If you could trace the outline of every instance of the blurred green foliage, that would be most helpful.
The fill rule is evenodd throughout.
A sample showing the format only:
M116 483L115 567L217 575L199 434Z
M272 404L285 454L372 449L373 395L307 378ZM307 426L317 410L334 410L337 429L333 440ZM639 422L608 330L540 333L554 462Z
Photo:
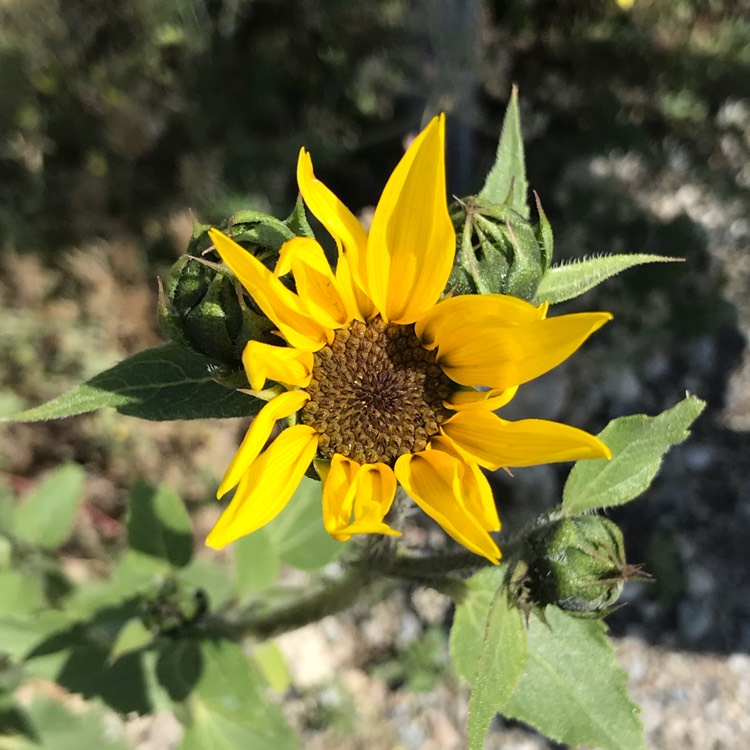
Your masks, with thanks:
M192 521L181 499L167 488L135 483L128 503L127 548L108 560L109 574L103 579L69 576L60 555L69 540L84 499L84 474L80 467L71 463L57 470L19 501L9 486L0 484L0 749L37 746L58 750L90 743L103 748L128 748L116 731L105 743L105 707L121 714L174 711L184 725L183 749L219 746L227 742L256 747L293 748L298 744L279 711L266 695L270 686L283 692L290 680L281 654L270 641L257 651L257 658L246 656L240 645L215 628L215 619L243 603L252 603L252 594L276 584L282 564L303 569L317 568L331 561L342 548L326 534L319 515L320 485L306 479L287 510L260 535L247 538L265 544L264 557L276 565L263 568L248 564L247 549L239 548L231 561L195 557ZM53 701L36 681L52 680L64 689ZM77 693L87 700L84 708L71 702L69 693ZM26 699L19 703L18 690L25 686Z
M614 3L556 1L539 4L449 0L435 13L427 1L380 0L356 6L343 0L149 0L113 5L81 0L5 0L0 7L0 236L4 245L50 249L91 233L134 232L158 244L162 219L174 207L191 206L201 218L213 220L250 206L260 210L285 208L295 191L291 166L301 143L316 153L316 164L356 208L372 200L405 131L415 127L422 108L455 110L452 171L457 182L473 162L489 165L498 122L513 80L518 83L537 134L555 133L531 154L528 173L533 184L545 184L572 154L616 146L651 152L665 134L684 138L697 157L709 158L731 178L737 162L716 147L717 113L725 99L742 95L737 82L748 79L750 24L738 0L640 0L626 13Z
M188 204L201 214L226 216L250 203L259 210L287 196L292 174L279 172L279 165L291 165L301 142L318 147L319 158L357 142L360 125L379 108L378 83L368 84L368 66L384 55L383 39L398 39L398 21L406 14L403 4L389 0L356 7L342 0L323 3L180 0L140 0L135 3L109 5L81 0L11 0L0 7L0 84L4 93L0 117L0 223L3 239L39 247L92 232L110 232L113 219L133 228L163 215L170 206ZM24 230L34 221L33 236Z

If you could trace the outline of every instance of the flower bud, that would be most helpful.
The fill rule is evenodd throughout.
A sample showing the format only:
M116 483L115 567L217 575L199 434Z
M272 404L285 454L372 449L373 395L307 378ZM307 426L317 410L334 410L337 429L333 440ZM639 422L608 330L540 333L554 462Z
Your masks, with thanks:
M512 561L508 574L509 595L516 605L528 612L535 609L540 613L548 605L556 606L574 616L589 618L603 617L611 611L619 596L626 580L645 577L637 567L626 564L623 538L619 527L610 520L598 515L581 515L569 518L549 516L540 518L527 534L517 559Z
M452 206L451 214L459 239L459 245L453 272L448 284L458 293L503 293L532 301L540 281L549 264L551 253L551 233L547 231L549 226L539 204L540 225L536 228L523 216L506 205L485 203L477 197L471 197Z
M245 345L252 339L271 342L269 333L274 327L242 288L229 269L224 266L213 249L207 226L197 225L187 251L172 267L165 290L160 282L158 316L161 329L171 340L188 347L235 370L242 369L241 358ZM272 268L276 264L279 248L294 235L282 222L259 212L242 212L231 219L227 233L250 252Z

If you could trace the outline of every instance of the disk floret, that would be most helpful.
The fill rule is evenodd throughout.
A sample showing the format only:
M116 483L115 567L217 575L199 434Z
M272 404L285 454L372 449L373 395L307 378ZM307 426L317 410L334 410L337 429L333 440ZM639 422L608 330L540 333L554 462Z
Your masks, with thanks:
M392 466L400 455L424 450L432 436L438 434L440 426L451 414L443 405L453 389L452 383L435 361L435 352L426 350L421 344L412 325L387 324L378 317L367 323L355 319L348 327L337 330L333 342L315 353L312 379L307 389L310 399L302 410L302 422L312 426L320 433L319 450L324 457L331 458L337 453L361 463L382 462Z

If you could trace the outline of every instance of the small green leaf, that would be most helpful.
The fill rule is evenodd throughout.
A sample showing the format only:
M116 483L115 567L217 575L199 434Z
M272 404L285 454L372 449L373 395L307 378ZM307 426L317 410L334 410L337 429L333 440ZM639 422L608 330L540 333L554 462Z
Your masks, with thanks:
M598 256L597 257L573 262L548 269L542 278L537 289L535 300L537 304L545 301L554 304L578 297L607 279L635 266L651 263L679 262L683 259L644 254Z
M488 203L501 204L506 203L525 218L529 218L529 210L527 202L527 183L525 169L524 147L521 130L517 87L513 86L509 103L504 118L501 134L496 153L495 163L488 174L484 185L477 197Z
M470 750L482 750L488 725L494 715L508 700L519 683L528 659L527 634L520 610L510 607L505 590L501 588L496 592L489 609L479 656L471 685L468 719L468 738Z
M67 540L72 531L78 509L84 497L84 472L79 465L70 463L54 471L23 500L15 515L15 534L20 538L35 544L45 549L54 550Z
M335 540L327 533L323 524L322 515L321 483L309 478L304 478L285 510L273 521L264 528L278 550L283 563L305 570L313 570L319 568L335 559L344 550L344 545Z
M0 614L22 615L32 614L45 607L46 603L41 581L37 578L16 570L0 571ZM4 646L0 642L0 652Z
M68 630L73 622L66 615L56 610L46 609L25 615L18 612L9 612L3 603L0 603L0 653L6 653L15 661L19 661L25 658L37 645L56 633Z
M289 217L284 220L284 224L297 236L310 238L314 238L314 234L307 218L304 202L301 196L298 196L293 210Z
M264 681L258 670L248 659L239 645L228 641L203 641L201 645L202 664L198 679L187 703L190 714L181 750L234 750L238 748L251 748L255 750L292 750L298 746L298 742L288 727L279 709L268 702L263 693Z
M563 509L569 513L580 513L588 510L623 504L637 497L647 489L659 470L663 457L670 448L686 440L689 435L689 428L705 408L705 402L693 396L689 396L672 408L655 417L640 415L627 416L612 421L598 436L612 450L613 456L612 460L598 459L577 462L571 471L563 491Z
M252 533L239 539L232 545L234 551L237 589L238 594L242 597L262 590L274 584L278 578L281 562L278 547L264 527Z
M5 536L0 533L0 571L8 569L12 566L13 560L13 543ZM2 509L0 506L0 513L1 515ZM0 525L0 531L3 529ZM0 521L2 517L0 516Z
M123 414L156 421L186 419L243 417L256 414L263 403L245 394L226 388L215 381L211 371L211 362L204 357L177 344L170 344L136 354L51 401L20 413L0 418L0 422L20 421L25 422L62 418L93 411L107 407L113 407Z
M141 652L129 652L110 664L109 658L111 643L100 643L90 642L71 646L60 651L60 655L66 656L65 661L55 677L55 681L63 688L74 693L79 693L89 699L94 698L103 700L108 706L123 714L134 712L141 714L151 713L152 708L147 690ZM105 625L112 628L120 623L113 620ZM99 622L92 626L97 629L104 627L105 623Z
M128 750L129 746L126 742L116 737L111 730L112 726L106 714L100 707L89 704L72 710L52 698L38 697L24 711L26 721L32 732L32 737L22 735L0 736L0 750L80 750L80 748L90 748L98 750Z
M457 605L450 636L450 653L454 667L459 675L471 684L476 673L479 656L483 646L486 626L493 601L503 582L503 566L482 570L466 582L467 590L465 596Z
M183 567L189 563L193 555L194 543L191 520L182 500L178 495L164 486L153 488L141 482L137 482L132 489L127 525L129 547L136 552L162 560L177 568Z
M12 532L15 525L15 506L14 495L9 485L0 476L0 534L8 534Z
M98 610L119 606L122 602L143 592L150 591L159 586L164 577L166 566L162 560L129 549L119 558L108 580L93 580L80 583L65 601L65 610L67 614L80 620L92 618Z
M554 607L547 607L546 614L548 624L532 619L528 634L529 657L526 669L517 688L501 711L503 715L529 724L556 741L576 747L584 745L602 750L645 750L643 731L636 704L627 696L627 674L617 665L611 645L605 635L605 626L599 621L575 619L564 614Z
M202 591L207 597L209 604L209 609L213 611L223 606L228 600L234 596L234 583L231 577L227 573L225 566L211 560L201 557L194 557L190 564L178 571L176 576L181 584L191 586Z
M275 692L282 693L291 685L291 677L287 663L281 650L275 641L265 641L257 646L253 652L253 657L267 683Z
M144 648L150 644L153 640L153 635L143 622L140 617L134 617L127 621L123 626L116 638L110 653L110 661L114 661L124 655Z
M162 689L166 691L172 701L181 702L189 698L200 678L203 668L203 656L200 642L190 638L180 638L160 642L155 650L158 655L155 670L156 677Z

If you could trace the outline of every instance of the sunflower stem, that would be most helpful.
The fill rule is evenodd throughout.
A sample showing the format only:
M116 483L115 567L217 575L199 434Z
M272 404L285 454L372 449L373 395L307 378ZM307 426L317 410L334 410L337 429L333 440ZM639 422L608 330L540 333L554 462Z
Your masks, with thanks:
M342 570L339 575L323 574L313 578L305 587L280 586L265 592L256 600L242 608L225 610L209 614L194 626L204 636L228 638L237 641L249 637L267 639L318 621L327 616L339 613L364 598L373 604L384 599L399 588L399 581L432 588L460 602L467 590L463 575L493 564L467 550L427 555L398 554L394 538L374 535L365 538L355 547L351 556L342 560ZM502 544L507 557L519 542L519 538L509 538Z
M378 601L390 594L394 586L374 586L372 573L363 566L347 566L343 575L336 578L329 575L318 577L305 587L279 587L265 593L263 597L241 609L221 611L208 616L200 623L200 629L205 635L217 636L239 641L247 637L263 639L270 638L320 620L348 608L365 594L374 601Z

